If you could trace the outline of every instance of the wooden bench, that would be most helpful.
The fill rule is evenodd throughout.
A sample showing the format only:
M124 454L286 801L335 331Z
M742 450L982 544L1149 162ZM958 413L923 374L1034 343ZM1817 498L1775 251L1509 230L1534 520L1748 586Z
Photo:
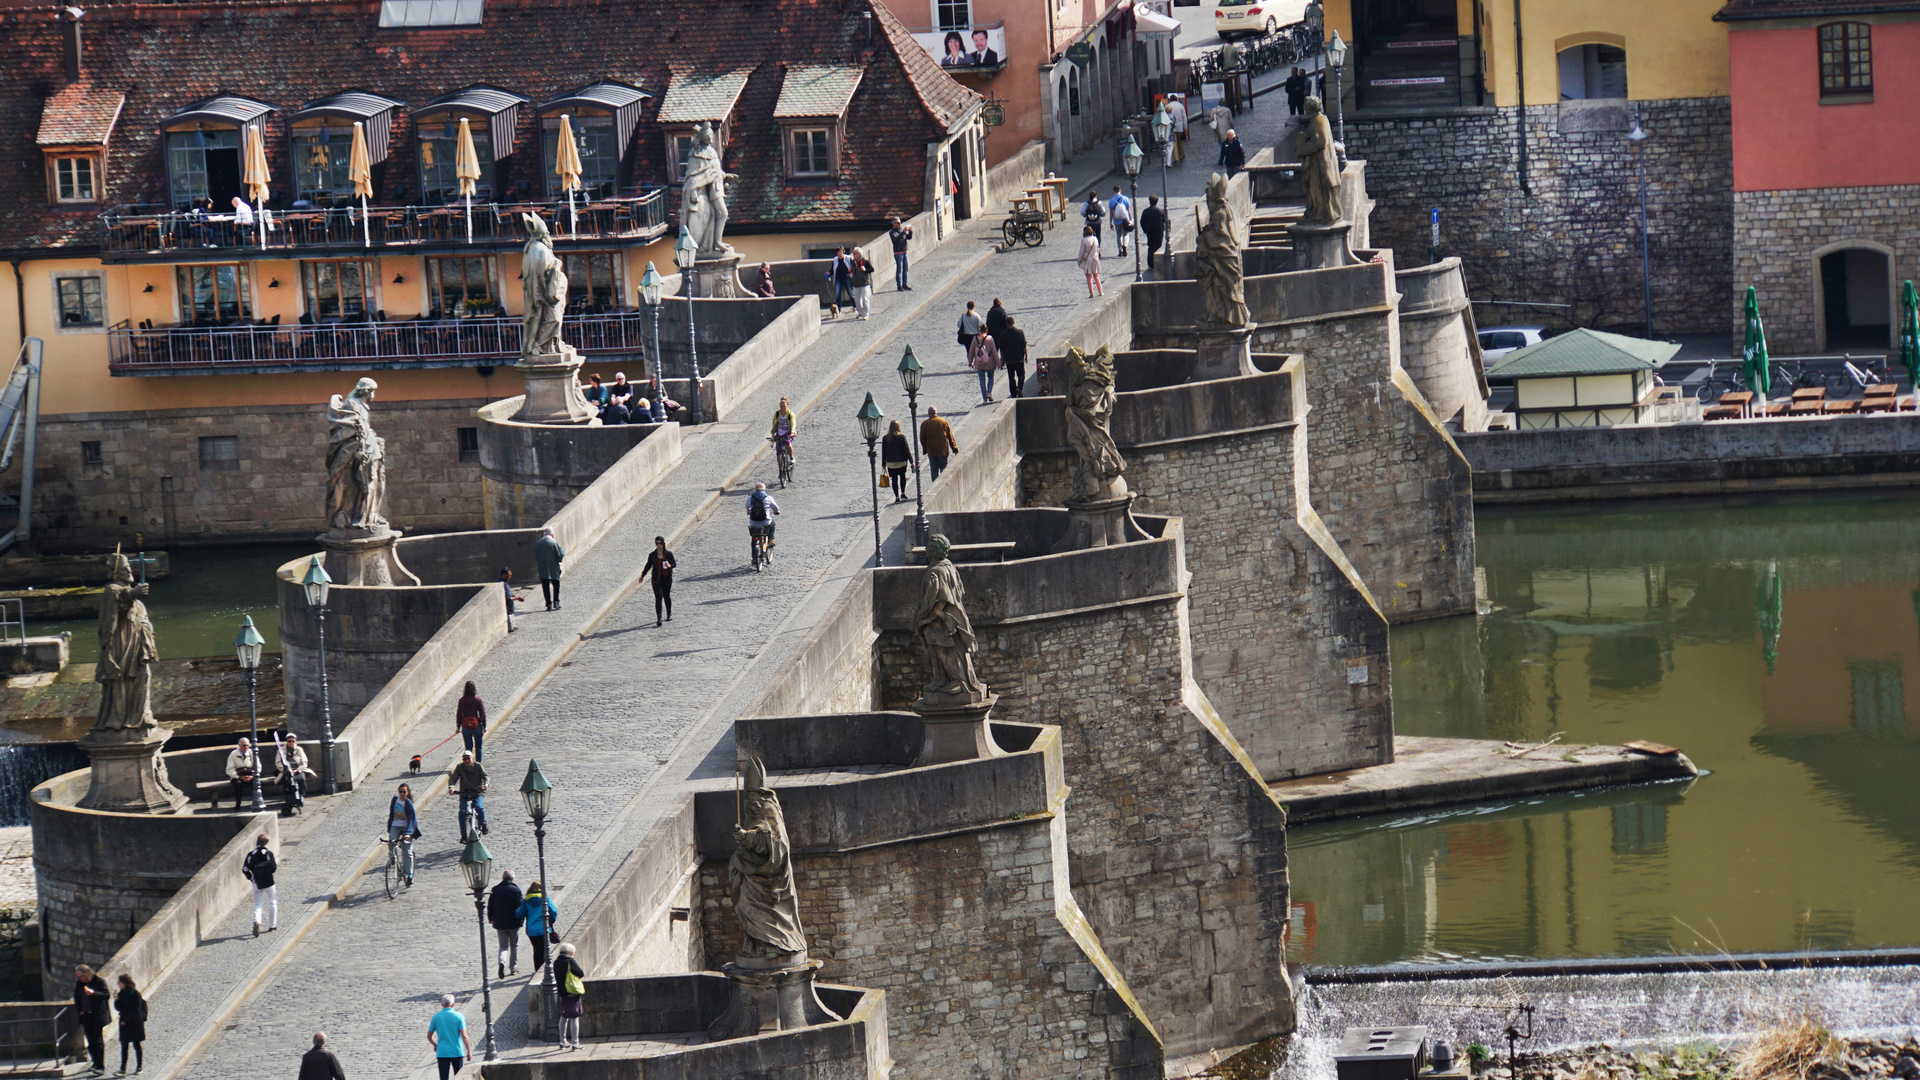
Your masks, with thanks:
M1828 414L1846 414L1856 412L1860 403L1857 399L1841 399L1824 402L1824 412Z
M1710 421L1737 419L1742 418L1742 408L1734 405L1715 405L1703 410L1702 416L1703 420Z
M1756 396L1752 391L1729 391L1722 394L1716 403L1720 406L1729 406L1737 409L1741 418L1749 418L1752 414L1752 404Z
M1818 400L1798 400L1791 403L1789 410L1789 416L1797 416L1818 415L1822 413L1822 402Z
M1868 398L1885 397L1891 398L1895 396L1898 388L1896 384L1875 384L1864 388L1864 396Z
M196 791L209 793L209 802L217 806L221 800L232 794L234 790L232 781L223 777L218 780L196 782L193 786ZM281 786L278 774L261 776L260 781L263 794L270 790L278 791Z
M1792 394L1792 401L1797 402L1812 400L1820 400L1824 398L1827 392L1825 387L1807 387L1794 390Z
M1879 395L1872 397L1866 398L1861 401L1858 411L1863 414L1872 413L1893 412L1895 405L1895 398L1889 395Z
M1018 545L1011 541L991 542L951 545L948 557L954 563L1004 563ZM924 547L915 546L910 549L910 557L924 564L926 560Z
M1768 404L1765 411L1765 415L1771 417L1787 415L1791 403L1787 401L1775 401Z

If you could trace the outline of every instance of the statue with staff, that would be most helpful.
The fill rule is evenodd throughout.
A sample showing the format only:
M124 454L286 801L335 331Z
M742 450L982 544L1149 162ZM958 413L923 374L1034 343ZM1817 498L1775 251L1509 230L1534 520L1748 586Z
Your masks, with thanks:
M157 725L150 708L151 666L158 658L154 629L143 599L150 593L147 583L135 583L128 557L117 552L110 557L111 577L103 592L98 623L99 658L95 668L95 681L100 684L100 703L92 733L131 733L132 737L144 737Z
M532 214L522 214L529 238L524 247L522 271L524 311L521 356L523 362L535 362L536 358L565 351L560 334L568 294L568 279L563 265L556 257L552 247L550 233L542 219Z
M806 961L807 946L799 915L790 845L779 798L767 785L765 767L757 756L748 756L737 793L737 820L733 832L735 850L728 864L729 891L745 938L737 960L758 967L790 967Z

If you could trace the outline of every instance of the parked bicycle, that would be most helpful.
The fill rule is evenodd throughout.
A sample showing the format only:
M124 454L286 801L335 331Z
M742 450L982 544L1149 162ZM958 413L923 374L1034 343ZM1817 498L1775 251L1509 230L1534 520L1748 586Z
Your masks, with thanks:
M1298 63L1321 52L1321 39L1309 23L1303 21L1278 28L1275 32L1238 46L1242 68L1256 75ZM1224 71L1221 62L1222 49L1201 54L1197 66L1202 81L1216 81Z
M1886 358L1862 357L1857 365L1850 356L1843 360L1841 371L1834 378L1831 388L1834 392L1844 393L1855 387L1863 391L1868 387L1888 382Z
M1706 365L1706 374L1699 382L1695 395L1700 404L1716 403L1723 393L1747 390L1739 374L1741 360L1707 360Z

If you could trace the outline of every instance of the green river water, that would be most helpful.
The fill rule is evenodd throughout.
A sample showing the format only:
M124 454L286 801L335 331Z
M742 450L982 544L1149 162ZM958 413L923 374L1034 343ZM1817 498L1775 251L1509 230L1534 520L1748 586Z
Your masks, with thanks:
M1318 965L1920 945L1920 494L1900 493L1721 503L1683 502L1572 509L1478 510L1481 614L1395 628L1392 639L1396 725L1401 734L1608 743L1642 738L1677 746L1707 773L1691 782L1298 827L1290 831L1294 913L1290 959Z
M170 575L151 583L146 603L155 626L158 647L162 659L234 655L233 643L243 616L250 616L265 640L265 653L279 652L277 603L273 575L278 566L313 550L312 544L178 548L170 551ZM28 633L41 636L71 631L70 662L92 664L98 657L97 619L89 618L56 622L32 621Z

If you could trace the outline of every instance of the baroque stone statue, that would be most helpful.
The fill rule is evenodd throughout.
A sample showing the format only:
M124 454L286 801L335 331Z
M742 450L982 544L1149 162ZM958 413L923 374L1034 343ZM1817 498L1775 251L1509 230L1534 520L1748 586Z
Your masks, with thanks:
M1204 300L1206 323L1217 326L1238 327L1247 324L1249 316L1244 294L1243 267L1237 217L1227 198L1228 179L1217 172L1209 180L1206 194L1208 219L1196 238L1197 276Z
M1111 419L1116 400L1114 385L1114 360L1110 350L1104 346L1090 359L1080 349L1069 347L1064 365L1067 441L1078 457L1072 499L1081 501L1110 498L1125 491L1115 492L1115 482L1125 470L1126 465L1110 432Z
M1331 126L1317 97L1310 96L1305 99L1303 122L1296 137L1296 147L1306 171L1307 203L1302 222L1306 224L1331 224L1342 220L1339 184L1339 163Z
M329 427L327 514L329 529L337 534L358 529L374 535L388 531L388 524L383 515L386 490L384 440L373 432L369 409L378 385L372 378L361 378L349 394L331 396L327 411Z
M682 186L681 219L697 248L699 259L715 259L730 256L733 251L723 238L728 216L725 184L733 176L724 171L711 126L703 123L695 132Z
M522 272L524 309L521 357L524 362L534 362L536 358L562 352L561 325L567 302L568 282L564 267L554 254L549 231L543 221L534 214L522 214L530 237L524 247Z
M987 688L974 671L972 656L977 645L964 605L965 589L952 562L947 557L952 545L944 535L934 534L927 542L928 565L921 600L914 617L914 635L923 644L931 672L921 700L938 704L970 704L987 700Z
M99 656L94 678L100 685L100 703L92 734L112 733L114 738L143 737L157 725L150 708L151 666L158 658L154 629L142 599L150 592L146 584L135 584L128 558L117 553L111 557L111 579L103 591L98 624Z
M757 757L749 756L744 768L738 820L733 832L736 847L728 866L728 879L735 912L741 923L745 942L737 957L742 962L757 962L756 966L790 967L806 961L807 946L798 911L790 847L779 797L766 784L765 767Z

